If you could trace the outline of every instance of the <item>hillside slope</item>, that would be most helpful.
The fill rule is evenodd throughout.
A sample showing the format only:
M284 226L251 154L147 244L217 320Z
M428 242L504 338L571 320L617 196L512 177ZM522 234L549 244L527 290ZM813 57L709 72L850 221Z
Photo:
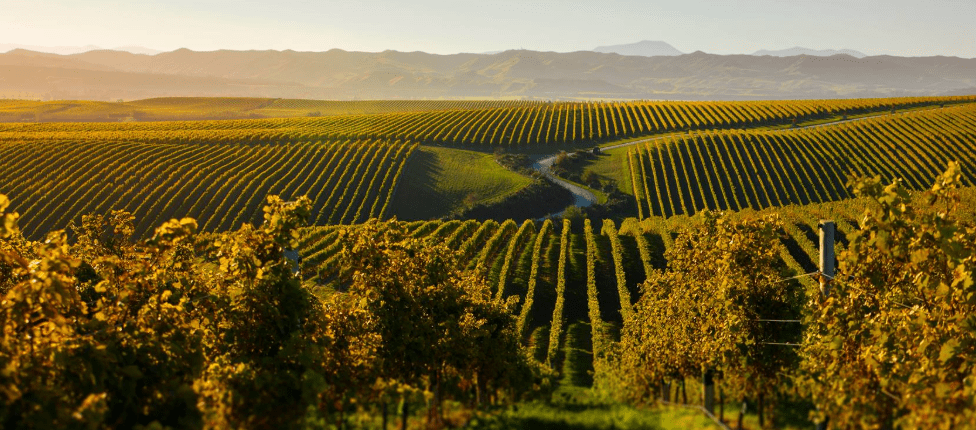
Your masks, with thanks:
M854 122L788 131L719 131L659 140L636 146L626 154L632 188L640 213L649 216L670 216L695 213L703 209L733 210L835 201L852 197L846 183L851 175L881 176L886 183L899 178L909 190L926 190L951 161L961 165L963 184L976 184L976 107L968 105L952 108L921 111L895 116L883 116Z
M224 231L239 227L243 223L260 223L263 217L261 209L267 195L278 195L287 200L306 195L313 199L312 224L335 224L361 222L368 218L383 218L406 160L417 145L385 141L357 141L314 143L272 143L257 145L234 143L198 144L117 142L104 140L93 142L9 142L0 144L0 191L13 201L12 209L22 214L27 221L21 226L28 237L36 238L45 232L80 223L82 216L91 213L105 214L112 210L126 210L135 215L137 236L151 235L151 229L172 218L192 217L198 220L201 230Z
M382 51L377 53L351 52L335 49L323 52L267 51L227 51L197 52L183 49L151 56L117 51L94 51L65 56L16 50L0 55L0 95L29 94L33 97L110 99L175 95L190 96L216 96L221 95L306 98L355 98L530 97L551 99L602 98L701 99L765 99L858 97L960 94L973 92L976 85L976 60L951 57L903 57L877 56L858 58L842 54L824 57L802 55L786 57L738 55L715 55L699 52L683 55L649 57L585 51L565 53L512 50L491 54L438 55L419 52ZM188 84L209 78L210 86L185 87L183 94L173 94L177 86L166 84L165 76L182 76ZM154 95L151 85L154 80L163 82Z

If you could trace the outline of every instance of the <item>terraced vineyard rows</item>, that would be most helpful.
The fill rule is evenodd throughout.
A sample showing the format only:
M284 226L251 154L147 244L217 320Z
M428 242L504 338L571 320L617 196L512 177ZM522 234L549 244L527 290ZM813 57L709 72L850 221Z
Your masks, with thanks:
M384 215L403 166L416 145L400 142L369 140L323 143L302 143L254 146L239 144L216 145L94 142L60 143L38 141L0 144L0 189L14 200L17 209L28 221L21 226L29 236L66 227L88 213L104 213L114 209L124 209L133 213L138 221L137 234L142 235L172 217L192 217L197 219L201 228L209 231L228 230L246 222L257 223L263 219L261 208L267 195L279 195L286 199L307 195L315 200L311 222L318 224L349 224Z
M519 226L512 221L434 221L406 224L412 237L446 244L465 253L474 265L477 261L487 278L495 280L501 298L517 297L518 326L523 339L543 359L560 368L567 342L583 342L599 360L602 345L617 337L620 323L640 296L639 285L650 271L665 268L664 251L672 242L672 235L693 222L689 216L681 215L668 218L626 219L618 230L614 222L585 220L584 225L574 227L570 221L526 221ZM848 199L835 202L728 213L730 219L776 215L782 222L781 239L786 248L781 258L794 275L816 272L818 219L833 219L837 225L837 252L841 251L857 228L859 219L870 203L861 199ZM335 259L340 246L338 230L358 226L325 226L306 229L301 240L302 272L304 277L321 282L336 279L334 270L341 264ZM976 206L976 188L971 187L960 190L961 205ZM801 277L796 281L814 287L812 277Z
M739 102L661 102L577 103L511 102L500 106L493 104L480 105L476 108L307 118L129 123L0 123L0 142L21 141L180 143L245 143L308 142L331 140L363 140L370 139L405 140L424 143L488 147L503 146L536 147L550 145L585 144L675 131L740 128L779 124L822 118L976 101L976 97L934 97L922 98Z
M962 167L965 184L973 184L976 177L976 107L967 105L890 117L879 117L856 122L783 132L769 131L724 131L703 133L667 140L652 141L632 149L627 155L632 187L640 216L669 216L694 213L703 209L729 209L756 208L835 201L851 197L845 183L850 174L879 175L887 182L900 177L911 190L926 190L950 161L958 161Z

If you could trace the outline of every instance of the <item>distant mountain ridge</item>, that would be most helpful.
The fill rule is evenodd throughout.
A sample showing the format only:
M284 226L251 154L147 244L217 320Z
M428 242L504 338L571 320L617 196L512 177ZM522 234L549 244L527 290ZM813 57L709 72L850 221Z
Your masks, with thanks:
M835 55L849 55L858 58L863 58L868 56L860 51L849 49L834 50L830 49L818 50L800 47L791 48L780 50L760 50L753 53L752 55L759 56L764 56L765 55L783 57L804 55L829 57Z
M104 49L95 45L75 46L56 46L52 47L44 46L17 44L0 44L0 53L18 49L28 50L36 52L63 55L69 55ZM135 54L152 55L158 54L164 52L159 50L138 46L124 46L111 49L118 51L123 51Z
M218 51L202 52L183 49L150 56L110 50L98 50L72 55L58 55L19 50L0 55L0 97L109 100L175 96L229 96L330 99L475 98L729 100L870 97L976 94L976 60L953 57L906 57L878 56L858 58L849 55L789 57L709 54L701 52L671 56L639 56L583 51L565 53L512 50L491 54L463 54L441 55L418 52L353 52L336 49L324 52L267 51Z
M594 52L607 53L616 53L621 55L640 56L646 56L650 57L657 56L674 56L683 55L684 53L678 50L666 42L660 41L652 41L644 40L644 41L628 44L604 46L597 47L593 49Z

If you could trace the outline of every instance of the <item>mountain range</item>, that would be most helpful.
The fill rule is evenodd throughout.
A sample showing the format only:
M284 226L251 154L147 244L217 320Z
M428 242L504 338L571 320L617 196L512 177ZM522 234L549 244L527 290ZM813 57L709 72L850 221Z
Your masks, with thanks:
M184 49L152 55L106 50L60 55L17 49L0 55L0 97L19 98L112 100L172 96L235 96L326 99L477 98L591 99L785 99L967 94L976 93L976 60L953 57L908 57L876 56L859 58L843 54L824 57L807 55L783 57L695 53L665 56L641 56L585 51L565 53L512 50L497 53L439 55L420 52L353 52L336 49L324 52L266 51L219 51L201 52Z
M634 56L676 56L685 54L664 41L650 41L646 40L641 42L619 45L601 46L593 49L594 52L611 53ZM780 50L760 50L750 54L756 56L768 56L787 57L804 55L815 56L849 55L856 58L865 58L867 54L851 49L842 49L838 50L830 49L819 50L801 47L796 47Z
M21 49L44 53L50 53L62 55L68 55L82 53L95 50L100 50L105 49L95 45L75 46L44 46L17 44L0 44L0 53L7 52L16 49ZM138 46L122 46L111 49L118 51L123 51L138 54L153 55L164 52L159 50Z
M863 58L868 56L861 52L855 50L849 49L834 50L832 49L818 50L800 47L791 48L780 50L760 50L753 53L752 55L759 56L768 55L773 56L784 57L804 55L815 56L849 55L856 58Z

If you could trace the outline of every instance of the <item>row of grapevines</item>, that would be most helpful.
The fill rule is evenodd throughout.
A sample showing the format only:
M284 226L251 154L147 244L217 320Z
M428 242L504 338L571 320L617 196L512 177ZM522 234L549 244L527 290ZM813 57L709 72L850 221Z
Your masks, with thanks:
M489 220L480 224L480 225L473 235L468 238L461 246L459 250L462 259L470 261L473 265L475 261L476 251L482 249L482 246L499 227L499 223L493 220Z
M543 245L550 236L553 229L553 225L552 220L546 219L543 223L537 235L532 247L531 268L528 283L527 291L517 322L517 326L520 338L524 338L525 334L525 329L528 323L529 313L533 306L536 292L537 281L542 257Z
M635 154L633 150L627 152L628 162L628 167L630 171L630 176L633 195L635 196L639 219L643 219L645 216L645 212L644 207L647 200L644 189L641 185L641 180L643 177L638 175L638 171L635 167ZM648 216L651 212L647 212Z
M437 222L433 222L438 226L430 235L426 236L432 238L439 240L444 239L453 232L459 228L463 223L459 220L453 220L441 223ZM420 235L415 237L421 237Z
M522 247L524 243L535 231L535 224L530 220L525 220L516 233L509 242L505 255L503 264L500 270L496 292L496 297L502 299L505 295L509 274L513 261L516 257L518 249Z
M460 226L444 241L445 245L453 249L458 249L470 234L480 228L480 223L475 220L467 220Z
M565 299L567 262L568 258L569 244L571 223L569 219L564 219L562 225L557 271L556 299L555 306L551 323L549 345L547 356L547 363L551 365L555 363L556 357L562 334L562 328L564 323L563 310Z
M470 266L480 268L487 273L489 272L493 262L497 257L499 249L508 242L505 242L509 237L517 228L515 222L509 219L503 222L489 239L482 245L477 245L480 247L475 258L472 259Z
M594 358L601 357L606 352L610 342L604 328L604 323L601 316L596 277L597 246L592 227L591 220L588 218L584 220L584 236L586 244L586 275L587 307L592 336L592 350Z
M622 223L620 233L623 234L628 234L634 237L642 263L645 275L650 274L654 268L652 263L653 259L651 247L647 239L644 235L642 226L636 219L628 218Z
M620 312L623 319L627 319L632 311L632 302L630 293L627 286L626 275L624 269L623 245L621 243L615 224L612 220L604 220L601 233L609 238L612 254L614 266L614 271L620 304Z

